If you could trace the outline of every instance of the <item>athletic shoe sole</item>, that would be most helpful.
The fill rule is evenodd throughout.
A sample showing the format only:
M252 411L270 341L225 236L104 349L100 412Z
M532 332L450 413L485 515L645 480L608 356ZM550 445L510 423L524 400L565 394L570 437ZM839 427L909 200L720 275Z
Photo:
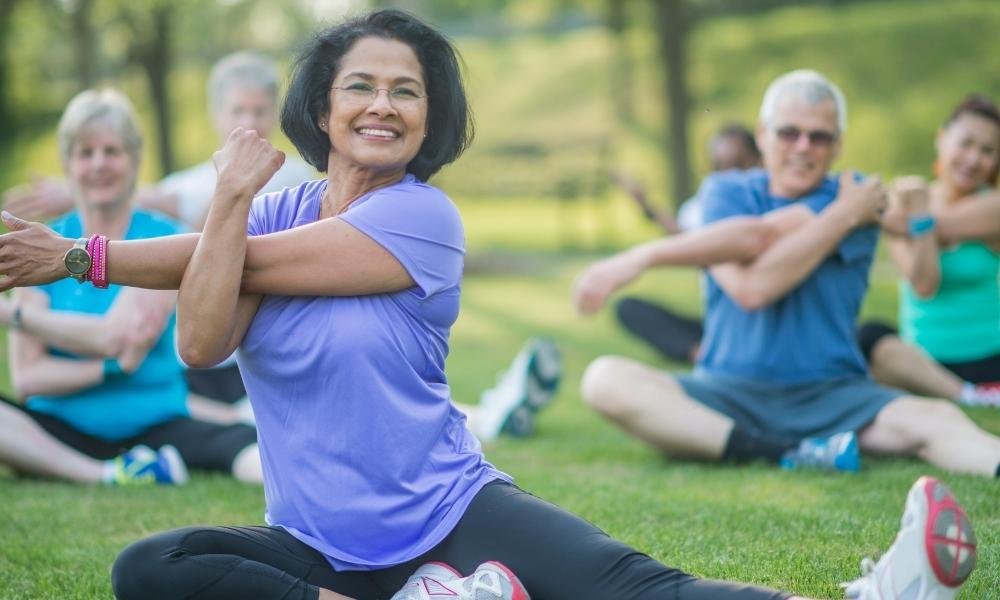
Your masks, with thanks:
M971 522L947 486L931 477L925 476L919 479L910 495L918 495L912 500L926 502L927 514L924 531L925 549L932 571L939 582L948 587L957 588L964 582L975 568L977 556L977 542Z

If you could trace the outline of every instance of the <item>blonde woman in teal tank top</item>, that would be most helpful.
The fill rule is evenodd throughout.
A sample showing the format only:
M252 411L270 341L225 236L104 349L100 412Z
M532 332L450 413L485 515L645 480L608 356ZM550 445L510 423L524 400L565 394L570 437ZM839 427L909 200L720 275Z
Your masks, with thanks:
M1000 405L1000 209L1000 192L996 187L1000 153L1000 111L992 101L974 94L958 105L938 133L936 144L938 156L934 166L937 179L928 185L919 177L899 178L892 186L890 213L903 214L908 236L886 236L890 253L904 278L900 285L900 338L886 327L862 341L876 377L885 382L910 389L916 384L926 386L940 395L968 403Z

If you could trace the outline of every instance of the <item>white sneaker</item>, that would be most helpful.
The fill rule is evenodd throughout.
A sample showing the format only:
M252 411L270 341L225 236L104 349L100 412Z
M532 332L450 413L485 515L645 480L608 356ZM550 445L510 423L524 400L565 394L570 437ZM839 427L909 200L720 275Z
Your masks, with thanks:
M845 585L845 597L862 600L953 600L960 587L974 569L976 561L976 540L970 521L947 487L932 477L925 476L918 479L909 491L899 532L893 544L877 563L867 558L861 563L862 577Z
M470 575L464 578L453 568L445 563L433 562L424 564L413 573L401 590L394 595L391 600L437 600L445 598L453 600L530 600L525 588L514 574L504 565L494 560L482 564Z
M562 364L559 350L551 340L540 338L532 338L526 343L505 372L499 377L497 385L482 394L475 422L475 433L481 442L493 441L501 432L517 437L525 437L533 433L535 414L549 404L555 396L562 374Z

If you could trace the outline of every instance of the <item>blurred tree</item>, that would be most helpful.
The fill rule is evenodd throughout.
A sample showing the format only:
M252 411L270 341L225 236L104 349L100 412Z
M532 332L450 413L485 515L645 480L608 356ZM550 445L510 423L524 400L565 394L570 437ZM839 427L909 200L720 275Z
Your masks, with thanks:
M95 34L91 19L93 0L67 0L62 3L69 14L74 53L75 69L79 90L87 89L93 86L95 82L95 75L94 68L96 63Z
M659 43L662 64L665 68L664 91L669 103L664 107L667 112L668 134L664 136L668 171L672 173L672 194L675 209L692 194L690 159L688 153L688 121L690 110L690 97L687 90L686 73L687 56L686 51L688 39L698 23L708 18L725 15L757 13L791 5L815 4L840 5L859 0L652 0L656 16L653 24Z
M622 124L627 125L633 124L635 120L633 73L632 62L628 45L626 3L619 0L607 0L605 9L607 25L612 37L612 52L610 80L611 82L610 91L615 114Z
M173 64L172 28L174 3L164 0L152 0L142 7L132 3L119 4L119 18L131 33L131 42L127 51L127 60L141 67L145 75L154 109L161 172L165 174L174 171L172 132L172 116L167 79Z
M17 123L15 108L12 104L10 95L7 91L10 85L9 78L8 58L11 52L8 46L9 34L14 10L17 0L0 0L0 123L4 124L0 128L0 149L15 136L16 130L15 124Z
M668 135L664 136L669 167L672 172L672 195L676 207L691 195L691 170L688 149L688 120L690 104L686 80L686 39L694 23L694 16L688 3L683 0L653 0L656 15L655 24L660 44L661 59L666 69L664 84L664 96L668 101Z

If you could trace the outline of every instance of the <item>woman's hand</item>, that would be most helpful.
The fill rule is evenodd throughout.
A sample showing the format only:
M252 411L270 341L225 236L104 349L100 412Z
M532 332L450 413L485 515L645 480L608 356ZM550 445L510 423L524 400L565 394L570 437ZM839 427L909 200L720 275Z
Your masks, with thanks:
M11 231L0 236L0 273L3 277L0 281L0 292L16 287L25 287L39 285L62 279L69 274L63 263L63 256L73 246L74 240L61 237L48 227L41 223L25 221L3 210L1 219Z
M898 178L892 182L889 194L889 202L890 210L898 211L908 216L927 214L930 210L930 196L927 182L920 176L913 175Z
M609 296L641 274L643 267L640 260L630 250L620 254L598 261L587 268L576 281L573 290L573 302L578 312L584 315L592 314L601 308Z
M282 165L285 159L284 153L276 149L255 131L237 128L230 135L222 149L213 154L213 159L218 175L217 191L224 190L234 198L252 197L268 182Z
M164 324L173 310L173 306L167 306L157 302L152 302L139 305L126 324L121 349L116 358L122 371L127 374L131 374L140 366L163 333Z

